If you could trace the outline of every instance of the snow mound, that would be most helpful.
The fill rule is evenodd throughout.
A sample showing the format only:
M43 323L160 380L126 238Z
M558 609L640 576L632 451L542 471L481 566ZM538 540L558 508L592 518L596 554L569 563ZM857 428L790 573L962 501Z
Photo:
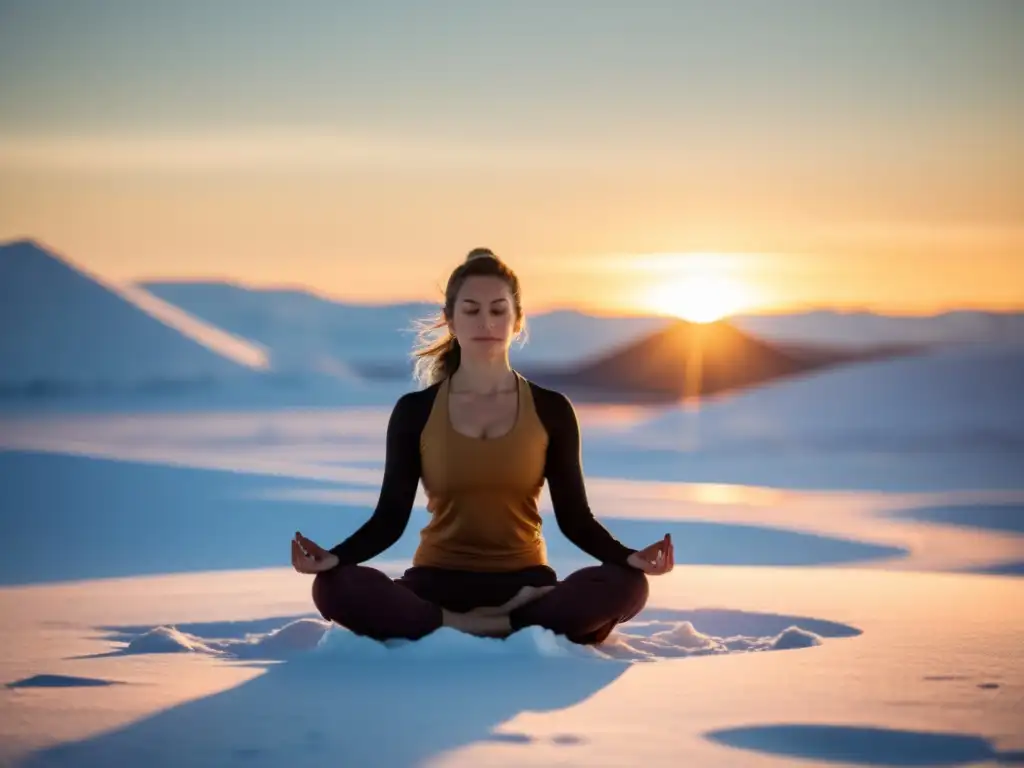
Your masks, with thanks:
M224 650L233 650L236 656L243 647L254 653L268 654L272 657L277 658L310 650L317 647L328 630L330 625L325 621L314 619L299 619L266 634L250 636L244 643L226 643Z
M717 637L699 632L690 621L670 622L628 622L599 646L581 646L538 626L526 628L504 639L477 637L449 628L442 628L417 641L398 640L379 642L322 620L305 618L290 622L279 628L238 638L203 638L166 626L156 627L135 637L121 650L123 654L189 653L209 654L231 659L260 660L282 660L296 658L358 664L373 659L386 659L422 661L489 659L538 659L565 658L612 660L630 662L713 654L799 649L821 645L821 636L794 625L776 635L761 637L747 636Z
M429 660L492 657L532 657L543 658L582 655L577 646L547 630L532 626L504 639L476 637L448 628L442 628L417 641L390 641L383 643L356 635L345 629L334 626L324 636L316 651L323 657L360 660L370 658L394 657Z
M199 653L214 653L212 649L197 638L182 632L173 627L159 626L140 635L129 642L122 652L126 654Z
M239 659L283 659L315 649L329 628L328 622L312 619L300 619L268 632L251 634L243 638L202 638L182 631L174 627L160 626L141 634L130 641L121 653L128 654L195 653L215 655Z
M629 628L642 629L663 624L662 622L625 624L621 630L613 633L605 644L592 649L593 654L606 658L627 661L654 661L659 659L743 652L757 652L808 648L821 645L823 641L821 636L798 627L789 627L777 635L764 637L738 636L723 638L705 634L696 629L690 621L682 621L648 635L629 633Z
M816 646L821 644L822 640L819 636L796 627L790 627L772 641L771 649L778 650L785 650L806 648Z

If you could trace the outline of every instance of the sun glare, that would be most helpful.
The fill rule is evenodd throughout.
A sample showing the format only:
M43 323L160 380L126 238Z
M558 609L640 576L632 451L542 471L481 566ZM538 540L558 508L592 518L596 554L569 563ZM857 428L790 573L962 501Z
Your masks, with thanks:
M710 323L724 318L746 308L749 304L750 298L744 285L733 279L718 275L691 275L667 281L651 290L647 305L655 311L698 323Z

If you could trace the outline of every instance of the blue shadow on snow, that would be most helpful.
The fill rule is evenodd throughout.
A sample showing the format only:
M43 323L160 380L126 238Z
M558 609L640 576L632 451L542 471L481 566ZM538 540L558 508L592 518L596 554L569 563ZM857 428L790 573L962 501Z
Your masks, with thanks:
M1001 753L995 750L987 739L977 736L951 733L921 732L879 728L814 724L753 726L726 729L704 734L708 739L724 746L776 756L870 766L958 766L990 761L996 764L1024 764L1024 752Z
M1024 534L1024 504L1004 503L1006 504L978 504L923 507L900 510L890 513L890 517L897 519L960 527L971 528L987 531L1018 533Z
M530 743L529 737L510 738L494 732L497 727L522 713L565 709L588 699L622 675L629 666L588 659L501 656L463 659L305 659L270 665L262 674L234 688L182 704L100 735L38 751L17 764L21 768L91 767L134 764L157 768L192 764L229 765L241 760L248 766L398 766L419 765L437 755L478 742ZM568 749L581 740L569 733L557 743Z
M9 585L150 574L288 566L290 540L297 529L328 548L347 537L370 516L367 507L276 500L257 496L297 487L294 479L59 455L0 452L0 519L4 532L0 584ZM797 566L849 563L905 556L904 549L812 534L757 526L691 521L639 520L601 517L602 522L628 545L642 547L672 533L678 564ZM417 508L402 538L378 559L407 562L414 552L428 513ZM552 518L546 518L545 535L552 560L590 561L562 535ZM39 557L39 553L59 540L61 557Z

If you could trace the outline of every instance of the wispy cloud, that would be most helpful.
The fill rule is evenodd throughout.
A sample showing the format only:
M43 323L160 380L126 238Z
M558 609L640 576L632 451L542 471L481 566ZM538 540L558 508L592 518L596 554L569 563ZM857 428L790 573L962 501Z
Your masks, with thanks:
M573 148L516 141L462 141L457 138L422 138L299 131L151 136L101 136L68 137L0 136L0 168L27 171L93 171L97 172L152 171L200 172L205 171L283 171L294 172L356 169L435 170L483 169L509 170L547 168L552 169L587 168L603 155L600 147L579 145Z

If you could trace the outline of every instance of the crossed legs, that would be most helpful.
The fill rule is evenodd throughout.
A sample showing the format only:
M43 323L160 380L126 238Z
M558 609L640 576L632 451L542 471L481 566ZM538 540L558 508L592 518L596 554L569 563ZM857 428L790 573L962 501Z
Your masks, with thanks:
M523 586L555 586L547 594L511 612L509 622L512 632L530 626L541 626L580 644L600 644L619 623L629 620L642 610L648 598L648 583L645 575L638 570L618 565L600 565L580 569L558 583L550 569L529 569L493 579L493 575L414 568L399 580L393 580L378 570L365 566L342 566L316 576L312 590L314 603L323 617L360 634L379 640L396 639L419 639L442 627L445 610L467 611L478 605L497 605L504 602Z

